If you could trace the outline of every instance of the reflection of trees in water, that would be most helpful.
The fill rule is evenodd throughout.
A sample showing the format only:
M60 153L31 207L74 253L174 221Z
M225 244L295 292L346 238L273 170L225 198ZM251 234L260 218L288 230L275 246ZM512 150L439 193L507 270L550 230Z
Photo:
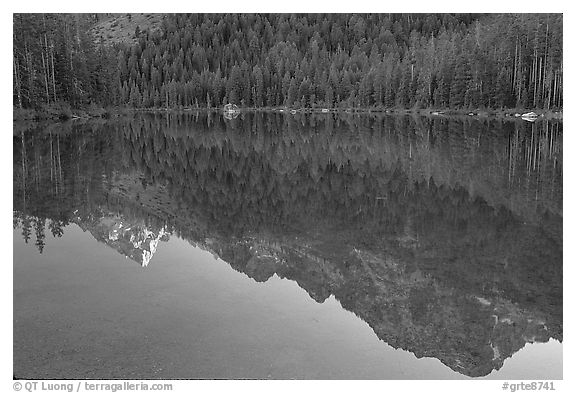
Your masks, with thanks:
M30 229L33 220L37 240L36 245L42 251L45 239L44 231L47 222L50 231L54 237L62 236L64 227L68 224L73 211L84 202L88 203L85 208L90 208L90 197L99 194L94 190L102 173L98 155L94 154L97 147L86 142L91 139L89 133L83 132L81 136L66 133L73 131L64 129L58 130L49 129L44 132L37 130L30 132L22 132L14 137L14 171L13 175L14 187L14 227L21 226L25 240L29 239ZM100 144L105 143L106 139L100 137Z
M162 182L180 204L199 210L221 230L233 233L280 225L296 226L320 221L350 225L360 224L374 231L403 232L406 227L405 221L416 214L422 217L414 221L422 232L433 223L437 228L443 216L443 233L453 233L458 221L467 223L473 236L480 238L486 214L477 214L474 222L469 220L485 201L494 208L502 206L524 220L535 221L561 219L562 190L561 131L558 124L539 123L529 124L398 117L371 118L363 117L342 119L324 115L316 117L246 114L230 122L209 114L191 116L142 116L131 121L101 124L88 132L77 132L82 126L41 133L24 133L15 137L14 200L25 210L35 209L38 217L54 217L65 225L64 209L74 206L86 212L101 197L98 188L113 181L115 173L135 171L144 174L143 185ZM41 189L42 197L34 199Z
M61 236L65 226L81 217L86 226L111 212L153 228L165 228L216 253L234 268L261 282L275 274L294 280L319 302L333 294L343 305L366 321L381 339L396 347L408 348L419 356L434 356L455 369L470 375L484 375L525 344L522 334L562 339L562 124L429 119L405 117L347 118L245 114L227 122L216 116L200 114L194 116L142 116L132 120L91 126L67 126L42 132L24 132L14 137L14 228L20 227L27 242L35 232L37 248L43 250L46 223L53 236ZM489 344L498 346L503 358L494 360ZM545 320L547 330L544 334L538 324L526 320ZM517 324L511 331L506 322L494 324L494 317ZM490 299L488 309L475 298Z

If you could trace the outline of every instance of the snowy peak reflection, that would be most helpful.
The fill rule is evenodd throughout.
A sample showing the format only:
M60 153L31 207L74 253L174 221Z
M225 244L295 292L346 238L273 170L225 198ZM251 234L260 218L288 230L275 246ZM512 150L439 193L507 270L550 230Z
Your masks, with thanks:
M126 220L122 216L115 214L106 214L100 217L91 217L88 219L76 218L75 223L85 231L89 231L97 240L104 243L126 257L131 259L138 263L143 267L147 266L156 251L159 241L168 239L168 235L163 227L158 230L150 230L142 221Z
M84 217L77 216L74 222L85 231L89 231L95 238L113 248L121 254L135 261L144 267L148 265L156 251L160 241L167 241L170 236L166 226L149 222L143 217L112 212L107 210L108 206L112 203L120 207L127 206L134 203L138 206L158 207L162 205L157 198L159 192L156 186L146 189L145 181L138 177L116 174L111 180L104 177L103 182L104 187L103 194L108 204L92 211Z
M422 357L435 357L457 372L471 376L486 376L526 344L562 338L562 123L453 120L404 117L352 118L247 114L230 121L208 115L186 116L143 116L127 121L79 125L14 134L14 225L27 240L35 230L39 249L44 248L43 228L47 226L58 237L69 223L76 223L116 250L148 264L159 240L173 234L211 252L237 270L261 283L274 275L292 280L319 303L331 296L367 323L382 341Z

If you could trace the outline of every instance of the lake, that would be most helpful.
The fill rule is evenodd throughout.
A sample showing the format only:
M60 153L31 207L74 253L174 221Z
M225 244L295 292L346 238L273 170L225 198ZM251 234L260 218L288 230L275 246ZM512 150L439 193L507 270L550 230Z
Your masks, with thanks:
M18 378L97 379L247 378L268 379L561 379L563 330L562 171L562 122L440 117L245 113L228 120L218 113L202 112L182 114L141 114L122 119L27 125L15 123L13 134L14 376Z

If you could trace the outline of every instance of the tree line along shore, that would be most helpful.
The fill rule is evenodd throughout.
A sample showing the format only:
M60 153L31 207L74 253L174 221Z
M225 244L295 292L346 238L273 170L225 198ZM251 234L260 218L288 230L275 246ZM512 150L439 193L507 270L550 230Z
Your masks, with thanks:
M512 116L532 111L547 117L561 117L563 101L562 14L186 14L13 14L13 85L14 119L105 117L130 109L141 110L219 108L228 103L235 104L244 110L371 112Z

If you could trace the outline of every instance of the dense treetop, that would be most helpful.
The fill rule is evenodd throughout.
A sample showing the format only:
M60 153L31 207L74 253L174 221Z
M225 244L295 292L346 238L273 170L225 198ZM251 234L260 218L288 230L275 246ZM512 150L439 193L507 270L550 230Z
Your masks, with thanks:
M48 14L15 14L14 19L14 102L16 106L31 107L62 101L78 107L87 105L143 107L217 107L229 102L248 107L288 106L293 107L392 107L483 108L519 107L548 109L562 107L562 14L464 14L180 14L163 16L160 28L151 29L133 23L134 43L116 43L96 28L102 19L116 16Z

